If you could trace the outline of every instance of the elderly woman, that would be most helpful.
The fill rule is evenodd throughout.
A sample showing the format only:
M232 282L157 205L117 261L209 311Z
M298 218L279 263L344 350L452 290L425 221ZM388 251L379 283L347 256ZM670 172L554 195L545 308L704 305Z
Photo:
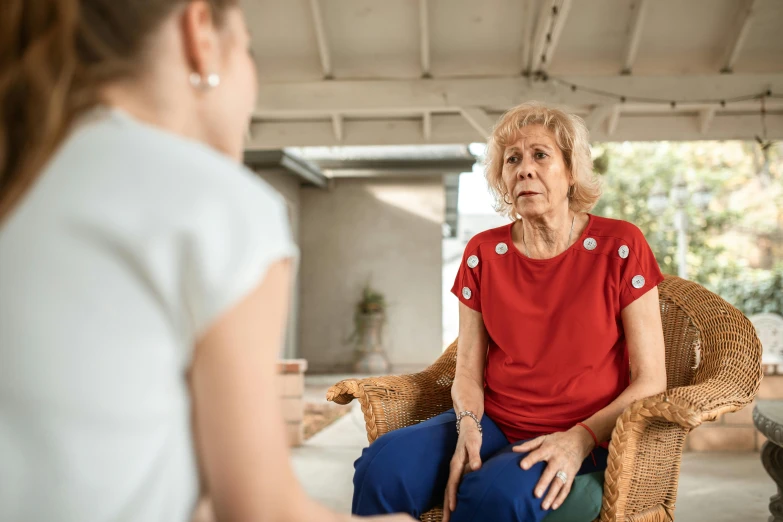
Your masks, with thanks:
M511 224L479 233L469 241L452 291L461 299L457 367L452 389L454 409L425 422L386 434L365 450L355 465L353 513L374 514L403 511L415 516L444 503L444 521L539 521L563 504L577 475L605 469L608 441L617 418L633 401L664 391L666 384L664 347L657 288L663 276L641 231L631 223L588 214L600 196L600 186L592 170L587 128L579 117L532 102L508 111L497 124L488 143L486 177L498 208L512 220Z

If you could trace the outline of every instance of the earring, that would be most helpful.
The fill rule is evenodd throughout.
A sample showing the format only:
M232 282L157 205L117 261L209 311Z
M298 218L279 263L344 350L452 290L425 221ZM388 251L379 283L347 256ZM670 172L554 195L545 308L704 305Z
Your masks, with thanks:
M503 201L508 205L512 205L513 203L506 200L506 195L507 197L508 193L505 193L503 196Z
M195 88L205 90L219 86L220 82L220 76L215 73L210 73L207 77L205 82L201 75L196 72L192 72L189 77L190 84Z
M207 84L210 88L214 88L220 85L220 77L217 73L212 73L208 75L207 80Z

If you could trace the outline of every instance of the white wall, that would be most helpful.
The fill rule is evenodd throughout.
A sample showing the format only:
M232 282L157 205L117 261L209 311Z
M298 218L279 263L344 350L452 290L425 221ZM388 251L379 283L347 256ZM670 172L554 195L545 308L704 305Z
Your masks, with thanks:
M441 354L442 294L442 226L444 210L444 191L441 176L401 179L336 179L329 191L303 186L300 198L300 233L302 256L300 269L299 356L307 358L311 373L349 371L353 362L353 347L346 342L352 331L354 306L369 278L374 287L384 293L389 304L388 319L384 340L394 373L425 368Z

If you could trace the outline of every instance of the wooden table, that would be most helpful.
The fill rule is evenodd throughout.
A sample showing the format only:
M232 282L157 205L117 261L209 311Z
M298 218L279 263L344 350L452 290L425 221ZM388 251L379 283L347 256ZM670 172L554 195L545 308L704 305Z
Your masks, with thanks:
M757 430L768 439L764 444L761 450L761 458L763 466L775 482L778 489L777 494L771 497L769 508L771 513L768 522L783 522L783 400L758 400L753 412L753 420Z

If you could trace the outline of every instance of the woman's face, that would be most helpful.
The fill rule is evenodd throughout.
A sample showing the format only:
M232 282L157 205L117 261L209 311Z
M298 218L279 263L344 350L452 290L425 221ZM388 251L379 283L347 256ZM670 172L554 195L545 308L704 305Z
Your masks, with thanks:
M543 126L537 124L523 127L519 130L518 139L505 148L503 155L502 181L507 193L505 199L512 202L515 212L525 219L532 219L566 207L571 175L565 164L563 154L556 142L553 133Z
M256 101L257 86L256 68L250 49L250 38L242 11L236 7L227 10L224 25L218 29L219 53L218 63L214 72L220 75L220 85L205 92L202 119L206 140L210 145L241 161L244 145L244 140Z

